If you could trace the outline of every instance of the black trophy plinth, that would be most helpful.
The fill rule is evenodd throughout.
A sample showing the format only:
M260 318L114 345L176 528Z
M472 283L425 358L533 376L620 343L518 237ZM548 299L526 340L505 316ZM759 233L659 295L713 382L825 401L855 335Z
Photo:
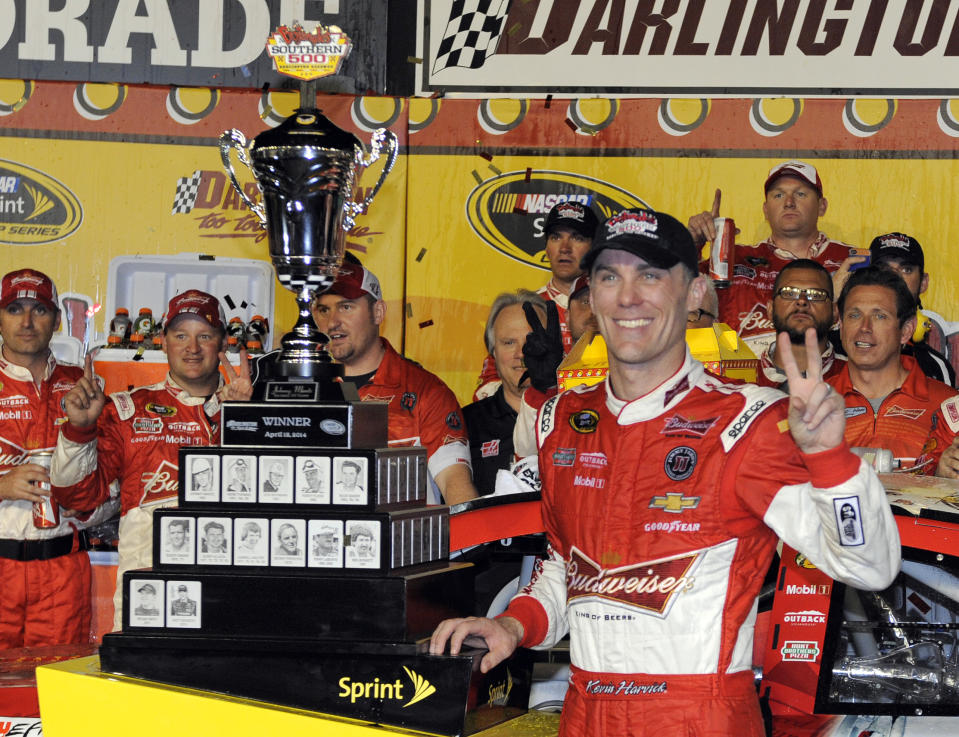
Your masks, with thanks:
M429 656L426 639L441 620L474 612L474 566L449 562L449 507L426 505L428 477L425 448L386 448L386 405L381 402L283 402L229 403L223 408L221 448L182 448L179 457L179 508L159 509L154 516L153 569L128 571L123 575L123 632L106 635L99 653L104 671L437 734L466 735L524 713L529 695L532 663L526 654L518 654L487 674L479 673L480 650L455 656Z
M100 650L101 669L114 673L321 712L437 734L467 735L524 713L529 696L531 666L528 653L521 653L483 675L478 669L483 650L466 650L459 656L428 656L428 641L392 643L341 640L325 642L270 639L135 635L123 632L105 635Z

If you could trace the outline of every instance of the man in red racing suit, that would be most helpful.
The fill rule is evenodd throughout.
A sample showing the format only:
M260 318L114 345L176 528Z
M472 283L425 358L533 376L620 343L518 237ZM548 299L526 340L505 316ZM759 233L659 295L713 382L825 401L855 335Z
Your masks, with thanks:
M56 288L46 275L28 268L8 273L0 283L0 334L5 339L0 354L0 593L0 649L89 642L91 611L91 571L89 558L78 531L85 524L63 512L57 525L45 528L35 527L33 513L34 502L44 498L43 486L48 488L47 463L40 464L39 458L53 450L64 415L60 402L82 374L80 368L58 364L48 347L60 318ZM91 522L100 522L116 512L117 505L109 503L98 509Z
M122 583L124 571L152 566L152 522L155 509L176 504L178 485L178 451L181 446L206 446L219 444L219 409L224 399L249 399L251 386L243 354L239 373L234 372L222 354L225 333L222 309L213 296L191 289L171 299L163 339L171 369L164 382L110 395L108 403L93 379L92 363L88 360L86 374L65 402L70 421L63 425L50 471L55 493L62 505L81 510L92 508L106 496L111 485L119 484L121 507L119 558L115 598L115 625L119 627L122 614ZM225 385L219 372L220 360L232 381Z
M601 384L564 393L544 403L537 424L544 521L550 550L530 582L498 619L447 620L434 631L430 652L440 653L448 638L455 653L468 634L484 636L490 648L480 667L488 669L519 645L548 648L570 632L571 677L559 734L601 737L665 735L761 737L764 733L750 665L757 596L779 536L832 576L861 588L884 588L899 570L898 534L878 478L842 441L842 400L821 381L814 329L807 330L807 378L801 377L784 334L779 341L792 395L754 385L732 385L708 374L692 359L684 342L686 312L700 300L706 285L695 276L697 251L687 230L671 216L644 210L628 210L607 219L585 264L591 265L591 302L609 350L610 376ZM839 509L854 509L857 524L843 533Z

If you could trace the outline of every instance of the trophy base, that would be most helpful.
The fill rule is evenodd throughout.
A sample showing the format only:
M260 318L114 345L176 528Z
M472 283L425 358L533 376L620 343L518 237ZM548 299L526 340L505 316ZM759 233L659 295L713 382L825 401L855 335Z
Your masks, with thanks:
M253 401L245 402L224 402L221 412L221 448L323 448L371 449L387 447L387 403L376 401L273 401Z
M320 361L288 362L273 356L267 356L260 360L261 375L254 384L252 401L284 403L290 402L351 401L359 401L355 388L351 383L343 384L344 367L340 364Z
M99 652L102 671L250 699L437 735L469 735L525 713L531 685L532 661L529 651L520 650L486 674L480 673L479 662L486 651L464 647L460 655L427 655L428 641L389 643L377 643L347 640L321 641L302 639L215 637L190 635L170 636L115 633L105 635ZM368 601L368 611L374 614L375 605ZM277 622L282 624L282 611L277 611Z

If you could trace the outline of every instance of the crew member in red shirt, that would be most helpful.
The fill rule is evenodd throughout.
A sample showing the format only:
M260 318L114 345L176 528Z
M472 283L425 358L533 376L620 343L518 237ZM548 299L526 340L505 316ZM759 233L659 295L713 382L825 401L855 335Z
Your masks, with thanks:
M959 406L954 389L924 374L913 357L901 355L901 348L914 333L916 318L916 304L906 284L893 270L872 266L853 272L839 296L840 336L848 358L842 371L829 381L844 398L846 406L846 441L850 446L883 448L891 451L902 467L926 474L935 474L941 455L948 449L947 466L959 452L952 443L959 429Z
M388 437L390 445L423 445L428 451L428 469L444 502L452 505L478 496L471 475L470 454L464 420L455 395L438 377L397 353L387 339L379 337L379 327L385 318L386 310L379 281L374 274L355 261L345 261L334 284L314 301L312 311L316 324L330 339L328 350L345 368L344 382L353 382L362 400L388 401Z
M737 244L734 248L730 272L731 286L719 290L719 321L728 324L759 357L775 339L775 330L769 309L776 275L790 261L800 258L813 259L834 275L834 293L838 293L851 265L865 260L865 255L856 255L853 247L831 239L819 229L819 218L826 214L828 203L824 196L821 178L815 167L808 163L794 160L779 164L771 169L764 185L765 198L762 209L771 231L769 237L756 245ZM721 191L717 189L712 209L690 217L688 226L698 246L717 237L713 220L720 215Z

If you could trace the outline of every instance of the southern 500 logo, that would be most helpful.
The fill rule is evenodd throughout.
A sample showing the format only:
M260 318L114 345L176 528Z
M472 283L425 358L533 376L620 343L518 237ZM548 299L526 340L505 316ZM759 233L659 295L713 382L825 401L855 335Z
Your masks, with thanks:
M525 170L500 174L484 181L471 192L467 200L467 218L474 231L486 243L507 256L543 269L549 269L545 253L545 239L543 229L547 213L555 204L566 201L577 201L592 207L598 218L602 220L626 208L649 207L641 198L610 183L575 173L545 170Z
M52 242L63 238L74 232L81 224L83 213L81 205L75 195L63 184L47 174L22 164L10 161L0 160L0 242L15 245L32 245Z

